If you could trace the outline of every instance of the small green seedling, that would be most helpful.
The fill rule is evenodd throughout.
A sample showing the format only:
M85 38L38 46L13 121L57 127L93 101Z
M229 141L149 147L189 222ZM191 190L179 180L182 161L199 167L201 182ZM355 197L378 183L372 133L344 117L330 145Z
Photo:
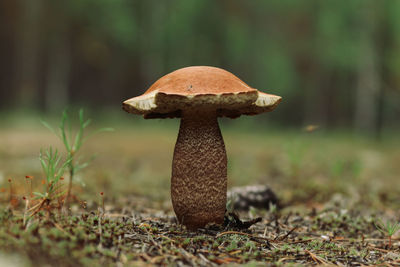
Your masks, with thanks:
M107 131L113 131L113 128L102 128L95 131L85 136L85 129L90 125L91 121L90 119L85 119L83 109L80 109L79 114L79 128L75 134L73 134L70 117L67 111L64 110L59 128L59 131L57 131L45 121L42 121L42 124L57 136L59 137L63 144L65 148L67 154L66 158L68 162L67 167L69 174L69 180L67 193L66 200L66 205L68 209L71 196L71 192L73 179L75 174L89 165L90 160L81 163L81 158L76 156L87 139L97 133Z
M57 151L51 147L45 151L41 150L39 158L43 171L45 175L44 186L45 186L44 193L36 192L33 193L39 201L38 203L29 209L29 213L30 211L32 216L44 208L46 208L49 214L52 207L52 203L54 200L58 200L59 207L61 206L66 192L63 188L63 184L59 181L63 179L62 177L67 167L71 160L70 157L62 163L61 157Z
M382 220L378 220L377 222L374 222L375 227L381 232L387 236L389 241L389 247L393 246L392 245L392 237L399 229L400 231L400 223L396 222L392 223L389 221L387 221L385 225Z

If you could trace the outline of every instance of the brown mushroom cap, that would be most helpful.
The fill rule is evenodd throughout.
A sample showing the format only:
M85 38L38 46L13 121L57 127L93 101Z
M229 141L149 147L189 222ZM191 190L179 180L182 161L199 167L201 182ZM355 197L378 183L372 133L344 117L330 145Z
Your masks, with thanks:
M143 95L126 100L123 104L123 109L130 113L139 114L143 115L145 119L154 118L168 118L181 117L181 110L192 108L211 108L217 110L217 116L235 118L243 114L248 115L253 115L265 112L271 111L281 102L281 97L274 95L264 93L250 87L230 72L224 70L219 68L206 66L194 66L180 69L170 73L162 77L153 84Z

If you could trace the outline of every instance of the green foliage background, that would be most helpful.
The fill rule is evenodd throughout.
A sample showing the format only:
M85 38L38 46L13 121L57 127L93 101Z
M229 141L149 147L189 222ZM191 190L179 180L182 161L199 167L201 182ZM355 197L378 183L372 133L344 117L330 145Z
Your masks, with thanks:
M4 110L25 107L47 111L55 111L71 105L119 108L121 101L142 93L159 77L179 68L192 65L212 65L227 69L255 88L283 96L284 101L277 112L265 117L281 125L298 126L312 124L340 128L345 127L378 134L385 128L395 128L400 112L400 1L347 0L295 0L250 1L240 0L112 0L60 1L38 0L33 3L29 0L3 1L0 5L0 56L4 59L0 64L0 102Z

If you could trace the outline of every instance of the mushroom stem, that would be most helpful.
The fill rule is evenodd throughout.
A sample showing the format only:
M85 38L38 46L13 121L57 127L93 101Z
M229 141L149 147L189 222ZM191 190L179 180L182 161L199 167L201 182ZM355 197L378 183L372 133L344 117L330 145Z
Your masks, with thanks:
M217 119L216 111L192 110L183 110L179 133L174 152L172 171L171 188L172 203L179 222L185 225L190 229L196 229L200 227L204 227L207 223L214 223L221 224L223 223L226 206L227 190L227 159L225 147Z

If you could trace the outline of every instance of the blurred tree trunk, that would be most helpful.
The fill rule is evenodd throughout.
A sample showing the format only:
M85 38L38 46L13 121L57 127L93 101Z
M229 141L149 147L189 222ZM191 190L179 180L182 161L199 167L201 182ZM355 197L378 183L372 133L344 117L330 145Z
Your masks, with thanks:
M69 36L67 30L66 22L62 18L61 21L56 22L58 26L53 35L48 48L48 59L46 75L45 96L45 107L47 111L54 112L64 109L68 103L68 92L70 73L70 53Z
M165 62L166 53L165 36L166 26L165 22L168 15L168 10L165 1L160 2L151 0L137 2L137 14L139 27L138 40L140 54L139 52L138 54L140 65L140 71L142 80L145 85L142 89L143 90L158 78L165 74L166 68Z
M303 96L304 98L304 108L303 125L307 125L311 124L316 125L323 127L327 126L328 117L327 114L327 101L328 103L327 95L329 95L329 91L331 82L331 78L329 74L323 66L319 66L319 68L311 75L315 78L308 80L313 82L306 85L305 91Z
M17 24L16 14L18 14L18 6L16 1L0 1L0 56L1 60L0 65L0 109L7 108L12 105L10 97L10 90L13 86L14 80L14 59L15 39Z
M364 14L361 21L363 26L361 34L362 34L363 41L361 42L359 64L355 93L355 110L354 125L356 130L370 134L376 134L378 127L379 97L381 95L382 85L381 75L379 69L378 50L377 50L375 37L376 19L369 11L364 10Z
M34 108L37 106L39 86L40 47L41 39L41 19L43 7L43 3L42 0L37 0L33 1L29 0L19 0L19 4L21 9L18 31L16 35L15 64L15 85L16 93L15 98L16 106L27 108Z

